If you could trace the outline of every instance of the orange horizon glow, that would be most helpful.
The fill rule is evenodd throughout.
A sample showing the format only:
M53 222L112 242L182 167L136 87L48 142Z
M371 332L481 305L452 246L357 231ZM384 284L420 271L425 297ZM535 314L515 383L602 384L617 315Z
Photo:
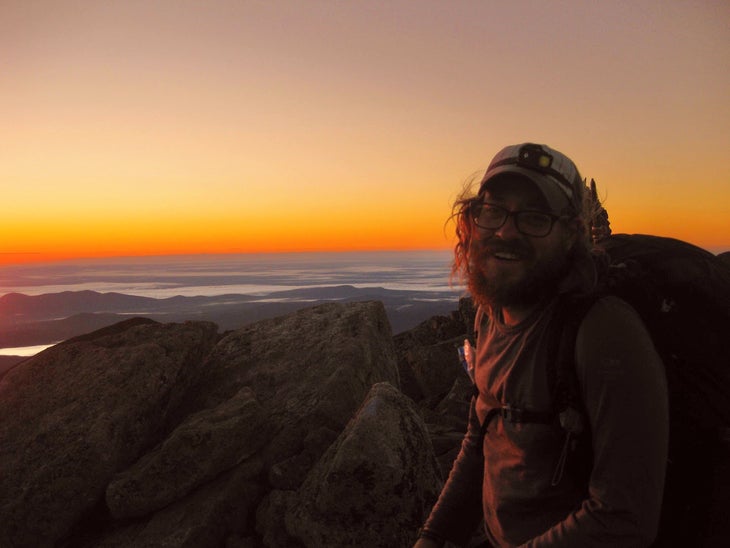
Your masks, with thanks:
M10 253L0 254L0 266L4 266L39 263L50 263L73 260L87 260L144 257L189 256L213 256L247 254L261 254L326 253L374 252L446 251L450 251L453 246L447 245L439 247L412 245L406 242L402 245L395 244L391 246L382 245L354 247L350 245L313 246L309 247L265 246L245 248L236 248L208 246L204 248L177 248L170 246L155 248L124 248L100 252L95 250L54 251L45 253Z
M454 227L447 224L452 204L466 180L485 169L492 156L505 145L528 141L545 143L571 156L587 179L596 178L616 233L646 233L678 238L715 252L730 250L730 70L730 4L659 1L588 3L577 0L556 5L533 0L505 5L475 0L371 3L273 1L256 3L221 0L210 4L187 0L80 3L67 0L28 2L0 2L0 43L4 76L0 92L0 265L99 257L318 251L452 249ZM562 33L544 21L559 21Z

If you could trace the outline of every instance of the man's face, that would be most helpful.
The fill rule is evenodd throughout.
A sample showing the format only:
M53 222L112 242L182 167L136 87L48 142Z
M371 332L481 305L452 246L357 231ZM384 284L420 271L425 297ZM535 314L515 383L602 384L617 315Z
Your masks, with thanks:
M514 216L510 216L500 228L492 230L475 227L469 250L470 273L468 279L468 287L473 298L479 304L495 307L529 306L556 292L558 285L567 272L567 255L576 237L562 222L556 222L548 235L543 237L528 236L518 231ZM483 203L501 207L511 212L528 210L549 212L543 197L532 183L518 176L504 176L490 183L483 195Z

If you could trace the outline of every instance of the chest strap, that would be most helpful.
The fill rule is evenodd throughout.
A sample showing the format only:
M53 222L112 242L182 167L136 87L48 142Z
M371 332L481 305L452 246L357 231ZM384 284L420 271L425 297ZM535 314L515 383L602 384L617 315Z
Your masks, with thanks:
M507 405L505 406L493 408L489 410L481 426L481 431L482 435L486 433L488 426L495 417L500 416L505 421L512 423L532 423L551 424L555 421L556 415L552 412L545 412L519 408Z

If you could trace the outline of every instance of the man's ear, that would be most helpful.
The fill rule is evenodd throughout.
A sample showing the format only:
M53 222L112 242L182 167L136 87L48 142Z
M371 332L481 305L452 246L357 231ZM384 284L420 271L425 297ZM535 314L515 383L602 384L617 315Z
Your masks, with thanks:
M572 249L579 237L581 237L580 222L578 219L571 219L564 222L565 230L564 247L565 253Z

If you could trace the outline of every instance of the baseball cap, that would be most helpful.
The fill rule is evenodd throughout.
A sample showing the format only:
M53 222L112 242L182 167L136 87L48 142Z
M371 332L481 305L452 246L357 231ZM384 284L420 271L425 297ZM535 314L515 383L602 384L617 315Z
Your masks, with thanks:
M518 174L533 182L546 200L551 210L556 213L563 212L567 207L571 207L575 213L581 211L582 190L584 183L573 161L560 152L542 144L525 143L505 147L492 159L480 184L480 193L484 190L485 186L496 177L505 174Z

